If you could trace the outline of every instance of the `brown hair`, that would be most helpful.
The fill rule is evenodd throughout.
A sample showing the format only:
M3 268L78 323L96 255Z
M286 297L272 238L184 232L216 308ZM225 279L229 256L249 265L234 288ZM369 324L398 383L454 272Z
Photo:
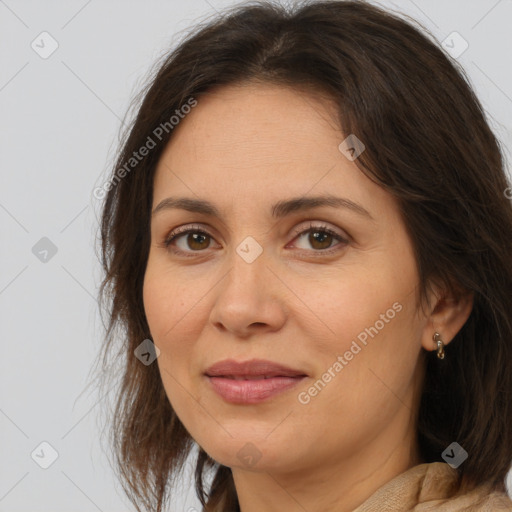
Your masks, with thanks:
M425 352L426 373L419 411L417 436L422 458L427 462L443 461L440 454L455 440L470 454L458 470L461 485L472 487L488 481L496 490L505 491L505 478L512 460L512 207L504 192L508 186L501 149L463 70L445 55L424 27L423 33L401 17L361 1L331 0L305 3L289 8L263 2L239 6L196 30L160 63L148 86L119 153L115 169L121 169L152 133L192 98L197 99L215 87L253 80L294 87L308 87L328 95L338 104L339 124L345 134L355 134L367 147L355 162L360 169L397 199L415 251L420 279L418 299L424 299L431 283L442 283L455 293L459 290L474 292L474 307L467 322L446 349L446 359L440 363L434 352ZM102 259L105 275L100 292L102 306L107 299L108 321L103 363L106 370L109 362L120 363L121 376L112 425L112 444L123 487L138 510L161 511L169 497L169 491L195 443L169 404L156 363L145 367L134 355L134 349L145 339L151 337L143 307L142 286L149 250L153 179L159 156L172 135L169 125L156 147L121 178L114 173L103 207L101 227ZM239 506L230 468L217 464L200 447L195 473L197 494L206 510L239 511ZM203 470L212 469L215 476L207 492L203 482ZM117 352L113 349L116 331L121 344Z

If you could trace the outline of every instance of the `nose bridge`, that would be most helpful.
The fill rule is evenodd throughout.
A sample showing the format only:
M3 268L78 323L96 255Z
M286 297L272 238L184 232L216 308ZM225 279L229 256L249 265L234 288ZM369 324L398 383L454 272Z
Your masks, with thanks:
M230 271L226 278L229 286L223 284L223 291L243 296L245 301L265 300L265 295L271 293L272 287L268 280L277 279L267 267L272 267L272 255L276 253L271 242L275 239L272 235L274 225L271 219L257 213L266 211L267 205L263 202L256 202L251 196L252 191L241 187L238 191L238 202L244 206L237 211L231 210L229 214L231 218L231 226L228 241L228 248L229 254L227 260Z
M239 212L233 219L233 226L231 236L231 252L229 260L232 269L230 273L242 280L253 280L257 279L257 274L262 275L265 271L265 264L268 264L268 225L259 225L255 219L255 211L251 209ZM267 245L265 250L264 245Z
M263 244L265 243L263 239L264 235L260 234L255 237L251 235L248 235L236 246L235 251L238 257L244 262L248 265L252 265L259 260L261 261L263 253L269 252L264 250Z
M269 269L268 252L264 250L263 244L258 242L255 237L247 236L237 245L232 247L232 251L228 259L229 270L227 274L219 285L211 313L211 322L228 330L246 336L251 325L265 326L272 329L278 329L285 320L286 315L284 309L275 295L271 280L276 278Z
M231 265L230 278L231 283L236 289L240 288L242 292L250 286L252 295L256 292L255 285L259 289L265 282L264 276L266 275L265 270L268 263L268 251L264 250L263 243L258 242L255 237L249 235L242 239L240 243L234 247L230 260Z

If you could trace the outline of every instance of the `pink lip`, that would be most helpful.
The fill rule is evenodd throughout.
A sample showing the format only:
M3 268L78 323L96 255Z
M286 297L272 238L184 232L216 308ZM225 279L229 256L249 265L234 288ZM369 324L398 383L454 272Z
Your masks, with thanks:
M207 369L205 374L212 386L213 390L219 394L226 402L241 404L253 404L261 402L296 385L307 376L303 371L290 368L270 361L256 359L239 363L233 360L225 360L215 364Z

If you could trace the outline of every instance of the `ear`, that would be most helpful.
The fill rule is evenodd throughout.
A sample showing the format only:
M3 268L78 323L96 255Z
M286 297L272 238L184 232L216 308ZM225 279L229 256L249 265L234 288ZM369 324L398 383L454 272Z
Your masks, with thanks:
M452 292L446 289L435 287L429 295L430 305L425 308L426 320L422 335L422 346L428 351L433 351L437 349L437 346L433 339L434 333L439 333L444 345L450 343L463 326L469 317L473 307L474 293L457 289Z

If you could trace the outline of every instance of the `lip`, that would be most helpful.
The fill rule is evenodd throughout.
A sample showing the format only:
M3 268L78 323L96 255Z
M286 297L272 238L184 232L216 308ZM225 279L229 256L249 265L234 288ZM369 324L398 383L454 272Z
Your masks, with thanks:
M234 360L225 360L214 364L205 371L205 375L215 392L221 396L227 402L239 404L255 404L266 400L295 386L308 375L301 370L291 368L271 361L259 359L254 359L248 361L238 362Z

